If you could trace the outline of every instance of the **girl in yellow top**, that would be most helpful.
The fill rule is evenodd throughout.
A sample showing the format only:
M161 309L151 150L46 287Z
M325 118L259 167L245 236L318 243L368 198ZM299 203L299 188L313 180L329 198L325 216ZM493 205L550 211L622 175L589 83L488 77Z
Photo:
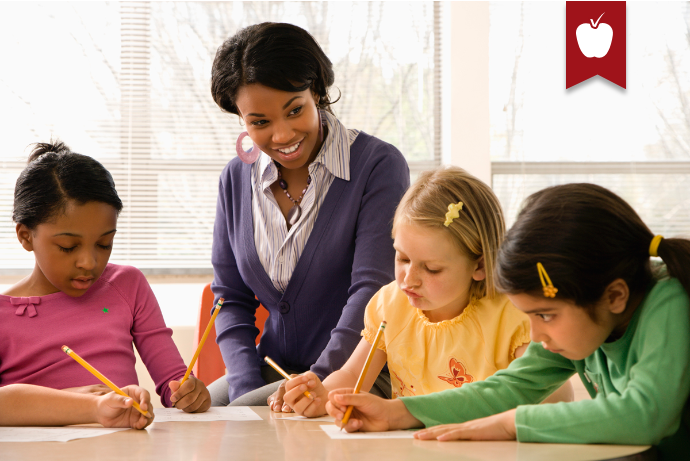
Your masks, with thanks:
M457 167L447 167L423 174L406 193L396 211L393 224L396 281L382 288L367 305L362 340L343 368L331 374L322 382L310 371L287 382L284 402L299 414L311 417L325 415L328 390L355 386L381 320L388 321L383 337L361 390L368 391L387 361L390 372L393 398L426 394L459 387L467 383L482 380L503 369L524 352L529 342L529 319L508 301L507 296L496 294L493 273L497 251L505 231L501 208L497 198L486 184ZM572 389L568 383L558 396L551 396L559 400L572 400ZM306 389L311 392L313 400L303 396Z

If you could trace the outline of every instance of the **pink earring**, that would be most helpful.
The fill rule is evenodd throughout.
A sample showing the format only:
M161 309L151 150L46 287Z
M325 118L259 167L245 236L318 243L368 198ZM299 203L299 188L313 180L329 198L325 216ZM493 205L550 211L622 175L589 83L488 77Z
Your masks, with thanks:
M249 134L245 131L240 134L237 140L236 145L236 149L237 155L244 163L248 164L252 164L257 161L261 152L258 146L253 141L253 147L249 151L245 151L242 146L242 140Z

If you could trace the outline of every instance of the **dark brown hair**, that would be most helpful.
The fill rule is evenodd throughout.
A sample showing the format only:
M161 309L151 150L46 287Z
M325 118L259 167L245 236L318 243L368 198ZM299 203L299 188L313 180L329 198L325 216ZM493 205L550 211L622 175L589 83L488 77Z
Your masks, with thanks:
M106 203L114 207L119 214L123 206L115 188L112 176L99 162L91 157L72 152L65 144L59 141L48 143L37 143L30 155L27 166L20 174L15 186L13 212L13 221L34 230L37 225L50 221L64 210L70 200L83 204L94 201Z
M302 28L290 24L265 22L244 28L228 39L218 48L212 67L211 89L213 98L219 107L228 112L240 115L235 103L237 92L241 86L256 83L283 91L298 92L310 89L319 97L318 107L331 111L328 89L334 82L334 74L331 62L311 35Z
M632 296L644 294L653 279L652 268L650 262L649 247L654 235L629 204L612 192L600 186L583 183L550 187L529 196L513 227L509 230L499 251L496 275L497 284L500 290L511 294L526 293L541 296L543 292L536 264L542 263L558 291L556 298L572 300L577 306L586 308L593 315L592 307L600 300L609 284L620 277L628 284ZM663 238L657 252L665 263L670 276L678 278L686 291L690 292L690 240L677 238Z

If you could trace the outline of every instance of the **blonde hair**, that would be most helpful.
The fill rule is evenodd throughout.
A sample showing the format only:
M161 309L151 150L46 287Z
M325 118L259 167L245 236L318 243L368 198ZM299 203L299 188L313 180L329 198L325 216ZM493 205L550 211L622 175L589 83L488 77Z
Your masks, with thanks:
M470 299L474 300L487 296L491 298L495 296L494 270L499 246L504 237L505 229L503 214L499 201L489 186L459 167L449 166L422 173L417 180L406 192L396 210L393 223L393 237L398 226L402 223L416 224L448 232L461 251L473 261L477 261L483 256L486 275L485 280L478 281L473 280L470 288ZM448 228L444 224L450 203L464 202L458 218L453 219Z

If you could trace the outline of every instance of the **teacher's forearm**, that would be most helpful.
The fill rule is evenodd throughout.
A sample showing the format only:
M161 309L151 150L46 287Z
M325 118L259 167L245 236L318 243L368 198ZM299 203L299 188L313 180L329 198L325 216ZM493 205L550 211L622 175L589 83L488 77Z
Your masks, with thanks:
M322 380L334 372L341 369L354 351L360 339L358 332L351 331L345 334L341 331L334 331L331 339L316 361L309 369L322 379Z
M229 384L228 395L231 401L249 392L265 385L266 383L261 376L261 368L258 362L258 357L255 349L242 351L235 350L234 353L227 350L227 348L221 348L227 372L226 378Z
M245 309L241 305L233 306L227 310L224 304L216 320L217 340L227 372L227 376L229 387L229 397L231 401L250 391L260 387L266 384L261 376L260 367L260 360L256 349L255 340L258 330L255 325L253 311Z

